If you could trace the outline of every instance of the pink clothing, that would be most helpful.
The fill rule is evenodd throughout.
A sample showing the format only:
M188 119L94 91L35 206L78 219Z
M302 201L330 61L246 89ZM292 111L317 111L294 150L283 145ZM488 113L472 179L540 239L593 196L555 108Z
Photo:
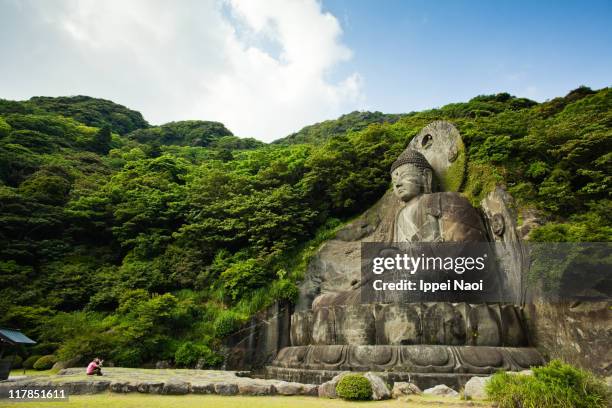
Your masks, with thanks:
M89 375L94 374L95 370L99 367L96 363L92 361L92 362L88 365L86 373Z

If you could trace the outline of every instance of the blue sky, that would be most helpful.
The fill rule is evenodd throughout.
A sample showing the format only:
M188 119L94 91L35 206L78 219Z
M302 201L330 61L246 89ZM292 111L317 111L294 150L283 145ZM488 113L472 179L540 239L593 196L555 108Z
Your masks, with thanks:
M324 9L338 17L344 30L343 41L355 53L349 64L339 69L357 70L364 78L363 86L369 108L389 112L402 112L443 105L450 102L464 101L478 94L506 92L540 101L562 95L582 84L596 88L612 85L612 1L415 1L324 0Z
M0 98L23 100L34 96L87 95L109 99L140 111L151 124L188 119L221 121L236 135L270 141L296 131L301 127L356 110L376 110L392 113L426 109L467 100L479 94L505 92L541 101L562 95L582 84L596 89L610 85L612 69L612 1L490 1L440 0L434 1L294 0L0 0Z

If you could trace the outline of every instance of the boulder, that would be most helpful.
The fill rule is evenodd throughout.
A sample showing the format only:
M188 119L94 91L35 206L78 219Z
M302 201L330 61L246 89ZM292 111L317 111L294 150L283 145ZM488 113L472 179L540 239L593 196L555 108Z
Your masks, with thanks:
M189 393L190 388L190 384L188 382L175 380L171 380L164 383L161 393L167 395L181 395Z
M238 387L236 384L230 383L226 383L220 382L222 383L217 383L214 385L214 389L217 394L222 395L234 395L238 394Z
M78 367L76 368L68 368L62 369L56 374L59 375L73 375L82 374L86 373L86 367Z
M81 361L83 357L82 355L77 355L71 359L62 361L59 361L54 364L52 368L54 370L60 370L68 368L77 367Z
M139 382L136 386L138 392L143 393L161 394L164 386L164 383L160 381L161 382L147 381L141 381L143 382Z
M191 389L192 393L197 394L214 394L215 392L215 388L213 383L192 383L191 385Z
M421 394L422 392L419 387L415 384L408 382L395 382L392 391L392 398L399 398L404 396L417 394Z
M155 367L157 369L167 369L171 367L171 362L168 360L162 360L156 362Z
M113 381L110 385L110 391L116 393L126 393L133 392L137 391L137 388L135 384L131 383L128 381Z
M302 392L301 395L312 396L318 396L318 387L320 386L313 384L303 384Z
M391 398L391 393L387 385L383 379L377 375L371 372L367 372L364 376L366 378L370 381L372 392L372 400L383 400Z
M464 397L468 399L475 398L483 399L487 397L485 390L486 385L490 379L490 377L473 377L465 383L464 392Z
M458 392L447 386L443 384L441 384L428 389L427 389L423 391L423 394L429 395L444 396L455 396L459 395Z
M273 385L275 389L275 393L288 396L291 395L300 395L302 392L303 384L294 382L288 382L282 381Z
M313 384L305 384L294 382L279 381L273 385L274 389L274 393L287 396L294 395L299 395L318 396L318 386Z
M79 395L100 393L108 390L111 383L110 381L87 381L71 381L62 383L61 385L66 391L70 395Z
M331 380L319 385L318 390L318 396L326 398L337 398L336 387L341 378L351 373L348 371L339 374L332 378Z
M251 382L246 382L238 384L238 391L240 395L249 395L254 396L269 395L273 394L274 388L272 384L262 384Z

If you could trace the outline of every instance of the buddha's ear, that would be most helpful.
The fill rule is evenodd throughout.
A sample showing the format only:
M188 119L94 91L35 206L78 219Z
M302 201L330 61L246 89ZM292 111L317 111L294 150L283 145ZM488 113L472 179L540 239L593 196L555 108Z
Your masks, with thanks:
M426 194L432 193L432 189L433 175L432 171L429 169L423 169L423 175L425 183L424 184L424 191L422 191Z

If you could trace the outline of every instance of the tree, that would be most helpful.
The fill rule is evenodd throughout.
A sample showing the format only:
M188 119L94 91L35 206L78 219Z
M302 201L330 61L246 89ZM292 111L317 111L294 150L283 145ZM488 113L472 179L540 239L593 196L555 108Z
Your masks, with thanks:
M111 147L112 138L111 133L111 129L109 125L105 125L101 128L100 128L93 138L92 149L95 152L106 155L109 151Z

